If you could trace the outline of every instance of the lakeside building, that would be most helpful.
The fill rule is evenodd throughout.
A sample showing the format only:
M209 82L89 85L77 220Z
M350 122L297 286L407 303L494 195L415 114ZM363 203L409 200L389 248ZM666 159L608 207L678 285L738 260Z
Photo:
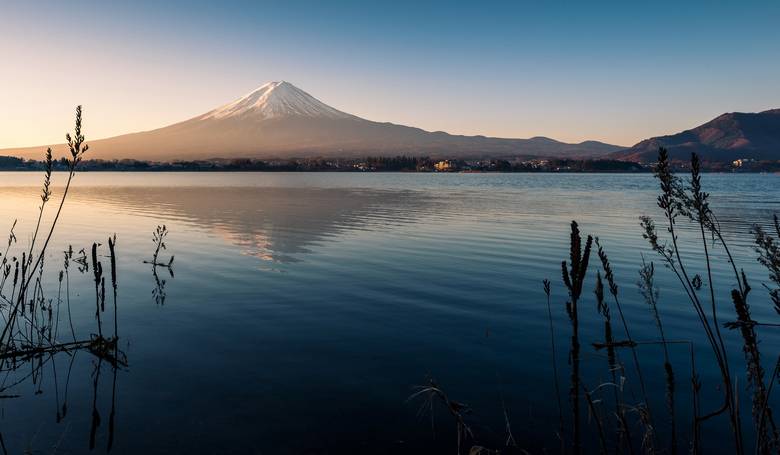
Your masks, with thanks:
M743 158L732 161L732 165L735 167L741 167L748 164L752 163L756 160L748 158L747 158Z
M460 168L455 161L449 160L444 160L434 163L434 169L438 172L452 172L456 171Z

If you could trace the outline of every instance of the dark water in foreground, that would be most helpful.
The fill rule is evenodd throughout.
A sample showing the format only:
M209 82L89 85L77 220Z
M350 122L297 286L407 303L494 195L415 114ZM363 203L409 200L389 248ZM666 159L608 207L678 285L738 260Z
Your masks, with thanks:
M112 453L344 453L455 452L454 425L445 413L437 413L435 439L428 414L419 415L422 402L406 400L430 374L452 397L473 407L472 423L481 443L500 446L504 437L503 402L519 444L535 452L559 446L554 434L557 418L542 279L551 279L562 393L566 394L568 325L564 309L565 293L560 277L560 261L567 258L569 221L579 220L583 232L598 235L611 257L635 339L658 339L654 321L635 288L642 254L653 260L638 227L638 215L660 216L655 206L655 183L650 175L572 175L289 174L80 174L50 249L44 285L55 298L62 251L71 243L77 250L118 234L120 335L130 366L117 374L115 427ZM0 399L0 432L9 451L82 453L88 450L92 416L95 359L86 352L72 357L63 354L47 364L35 384L29 379L4 392L18 397ZM752 305L754 319L778 322L762 287L768 275L756 262L748 233L752 222L769 223L773 212L780 212L780 175L705 175L704 182L740 265L746 269L754 289ZM717 371L701 339L698 321L669 271L657 264L661 311L668 337L696 342L706 410L716 407ZM27 247L38 207L38 174L0 173L0 228L6 230L17 217L18 247ZM601 338L601 324L592 301L593 274L586 283L582 307L584 377L591 388L608 379L605 358L588 344ZM155 302L152 269L141 262L153 253L151 234L157 223L169 226L168 254L175 254L174 278L160 271L166 297L163 306ZM71 301L76 332L87 333L94 328L92 275L71 274ZM654 406L662 416L664 393L661 350L642 346L640 353ZM678 414L680 439L689 437L690 404L687 350L672 350L679 377ZM95 452L106 451L112 384L111 371L103 369L98 382L97 405L100 415ZM733 318L727 292L734 281L724 260L718 256L714 271L723 315ZM729 447L727 421L721 419L703 428L708 448ZM780 336L763 329L761 349L769 366L780 351ZM728 333L733 368L743 380L743 362L737 333ZM28 366L4 379L7 385L31 372ZM57 412L66 398L68 414L57 424ZM665 420L659 417L658 435L668 434ZM691 268L703 272L697 256L691 256ZM684 235L696 233L683 222ZM749 408L742 417L748 427Z

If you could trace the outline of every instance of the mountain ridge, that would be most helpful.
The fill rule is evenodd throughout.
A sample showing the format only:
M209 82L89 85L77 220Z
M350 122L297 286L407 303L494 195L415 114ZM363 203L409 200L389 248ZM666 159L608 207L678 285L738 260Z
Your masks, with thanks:
M674 134L648 138L627 149L609 155L613 158L629 161L650 162L655 161L659 147L664 147L668 150L670 158L674 160L688 160L694 151L707 161L729 161L746 158L760 160L780 160L780 109L770 109L755 113L733 112L722 114L707 122L696 127Z
M415 127L364 119L331 107L285 80L264 84L236 100L189 119L160 128L90 141L90 156L99 159L119 159L126 158L157 161L169 161L179 159L343 157L409 155L454 158L547 157L588 158L602 156L625 148L592 140L571 144L548 138L514 139L450 134L442 131L431 132ZM0 150L0 154L34 158L40 158L43 146ZM68 153L64 144L54 144L52 148L56 157Z

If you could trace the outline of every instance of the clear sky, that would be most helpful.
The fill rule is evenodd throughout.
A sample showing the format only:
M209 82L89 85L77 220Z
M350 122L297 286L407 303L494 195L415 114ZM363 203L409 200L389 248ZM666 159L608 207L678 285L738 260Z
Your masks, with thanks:
M766 1L532 1L482 2L362 1L349 2L249 1L133 2L0 0L0 148L61 142L76 104L84 104L88 137L97 138L150 129L190 118L238 97L269 80L287 80L334 107L365 118L457 133L512 137L547 136L571 142L594 139L628 146L648 136L681 131L728 111L756 111L780 107L780 1Z

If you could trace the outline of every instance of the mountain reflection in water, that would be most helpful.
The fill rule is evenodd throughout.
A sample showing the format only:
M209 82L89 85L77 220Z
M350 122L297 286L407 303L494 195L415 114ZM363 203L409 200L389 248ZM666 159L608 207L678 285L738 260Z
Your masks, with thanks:
M287 263L300 261L313 245L346 232L380 228L389 229L396 225L418 222L434 202L431 197L419 192L345 189L341 188L279 188L195 187L105 188L91 187L75 190L74 197L89 203L110 204L120 210L179 220L206 230L228 242L240 247L244 253L272 262Z

